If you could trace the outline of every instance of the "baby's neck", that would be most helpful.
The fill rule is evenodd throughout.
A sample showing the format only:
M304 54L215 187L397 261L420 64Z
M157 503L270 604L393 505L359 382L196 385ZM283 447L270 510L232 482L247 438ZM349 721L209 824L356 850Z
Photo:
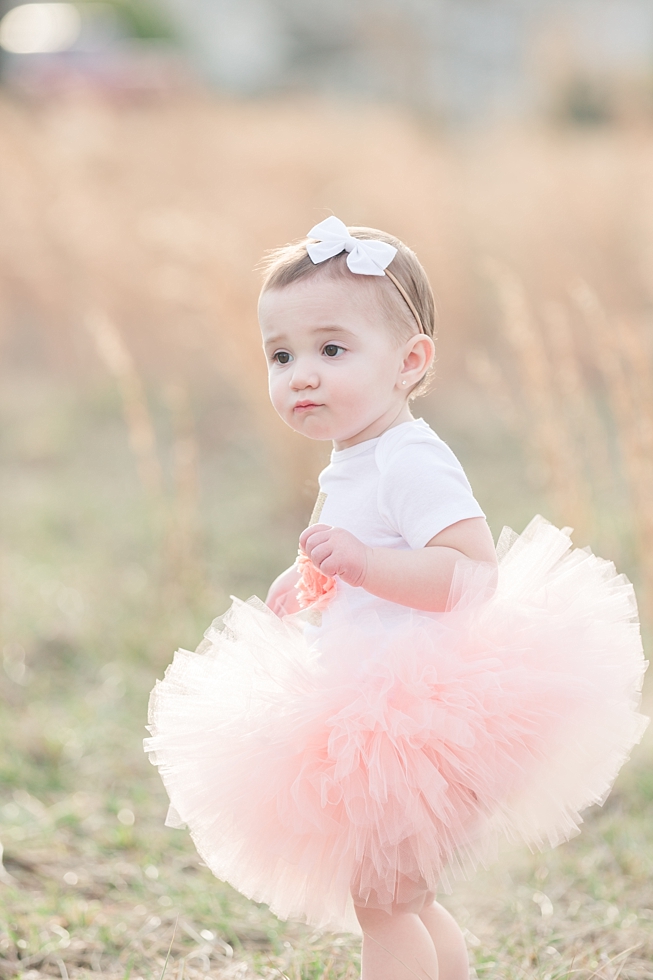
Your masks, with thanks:
M344 440L333 440L333 448L337 451L349 448L358 444L381 436L383 433L396 426L414 420L409 407L408 402L405 402L399 411L394 416L390 413L385 414L366 427L354 436Z

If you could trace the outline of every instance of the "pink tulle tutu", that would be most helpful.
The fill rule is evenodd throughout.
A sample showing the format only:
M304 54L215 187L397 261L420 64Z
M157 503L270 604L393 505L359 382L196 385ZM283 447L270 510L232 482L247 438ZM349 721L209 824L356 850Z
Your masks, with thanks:
M401 900L403 886L424 880L430 888L447 887L448 878L489 860L502 836L537 847L557 844L577 832L582 809L604 800L618 771L647 724L637 711L644 667L633 588L610 564L586 551L572 550L568 535L537 517L520 537L505 531L499 543L500 567L497 591L489 589L488 566L459 562L448 613L408 611L392 619L369 613L352 618L342 602L315 641L299 616L279 619L258 600L235 601L227 614L212 625L196 654L181 650L151 695L148 749L172 801L168 823L187 824L200 855L213 872L250 898L267 903L279 917L305 920L319 927L358 931L350 893L380 909Z

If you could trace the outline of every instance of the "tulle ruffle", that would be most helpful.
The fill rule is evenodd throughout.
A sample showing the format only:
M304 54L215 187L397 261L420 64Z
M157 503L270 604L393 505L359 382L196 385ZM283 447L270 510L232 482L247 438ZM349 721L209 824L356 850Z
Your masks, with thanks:
M214 873L250 898L267 903L279 917L305 920L317 926L357 931L351 898L386 909L418 880L434 889L492 857L501 836L535 847L554 845L576 833L586 806L603 802L618 771L647 724L637 710L644 668L633 589L611 564L586 551L571 550L569 536L538 517L520 537L506 531L499 542L500 568L496 591L488 566L461 561L453 584L449 611L438 615L406 609L401 617L349 616L345 601L329 609L329 628L308 644L300 617L277 618L259 600L235 601L227 614L212 625L196 654L181 650L151 695L148 752L159 769L171 801L169 822L187 824L201 857Z

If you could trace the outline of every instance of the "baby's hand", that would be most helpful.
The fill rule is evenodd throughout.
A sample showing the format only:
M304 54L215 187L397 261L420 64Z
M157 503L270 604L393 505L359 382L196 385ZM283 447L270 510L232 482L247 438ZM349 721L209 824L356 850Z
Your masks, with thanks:
M328 576L338 576L347 584L357 587L362 585L366 577L370 549L352 534L344 529L322 524L314 524L302 532L299 540L300 546L308 556L315 567Z
M299 577L299 570L296 563L278 576L271 585L266 598L266 604L278 617L298 612L300 608L297 599L296 590Z

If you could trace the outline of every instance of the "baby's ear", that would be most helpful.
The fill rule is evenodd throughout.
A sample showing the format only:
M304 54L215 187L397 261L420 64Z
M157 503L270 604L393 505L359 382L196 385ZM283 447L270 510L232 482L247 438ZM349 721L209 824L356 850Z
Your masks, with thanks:
M425 373L428 369L433 359L435 351L435 347L431 338L423 334L419 334L410 338L406 345L403 366L403 371L414 371L421 376Z

